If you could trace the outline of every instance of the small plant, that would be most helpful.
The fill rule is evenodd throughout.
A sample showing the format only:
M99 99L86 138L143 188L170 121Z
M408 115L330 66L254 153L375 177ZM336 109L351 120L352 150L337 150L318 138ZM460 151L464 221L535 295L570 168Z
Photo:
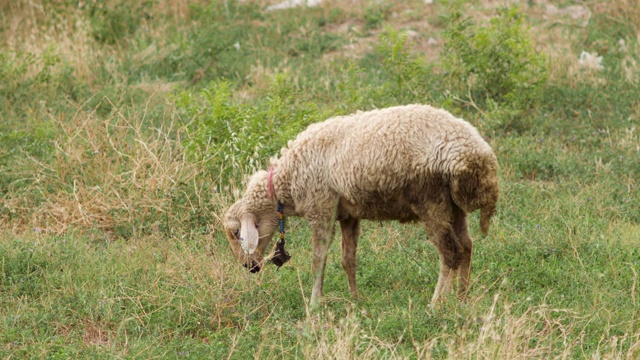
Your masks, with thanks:
M306 53L315 56L320 56L324 53L333 50L335 50L340 42L340 37L333 34L326 34L319 31L313 31L305 37L298 40L294 43L292 48L289 54L296 55L299 53Z
M28 52L12 52L0 53L0 77L3 81L0 85L0 100L5 100L13 103L17 100L22 100L21 96L33 97L33 90L41 90L47 88L54 88L59 84L58 73L62 69L58 66L61 61L60 57L56 52L54 46L48 46L38 55ZM0 111L4 111L4 107L1 107Z
M374 4L366 7L364 11L365 29L369 30L377 28L385 21L387 17L387 13L390 7L390 4Z

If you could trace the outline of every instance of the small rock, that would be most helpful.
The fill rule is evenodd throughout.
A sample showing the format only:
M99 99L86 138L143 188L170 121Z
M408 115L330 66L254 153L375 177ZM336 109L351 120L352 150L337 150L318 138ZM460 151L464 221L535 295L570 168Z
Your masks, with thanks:
M628 49L627 48L626 43L624 39L619 39L618 43L619 49L619 50L623 52L627 52Z
M603 58L596 53L591 53L584 51L581 52L578 62L581 68L590 69L598 71L605 69L601 64Z
M406 32L405 32L408 37L415 37L419 35L419 33L413 30L406 30Z
M308 7L312 7L320 5L322 2L322 0L286 0L276 4L272 5L266 8L266 11L270 11L277 10L287 9L305 5Z

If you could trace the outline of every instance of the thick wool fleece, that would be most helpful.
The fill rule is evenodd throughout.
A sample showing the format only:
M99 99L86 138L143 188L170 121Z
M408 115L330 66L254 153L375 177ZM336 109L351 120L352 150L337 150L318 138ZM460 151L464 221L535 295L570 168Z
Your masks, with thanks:
M283 149L281 158L272 160L276 175L276 195L287 205L293 207L296 214L304 216L324 208L331 211L336 196L340 196L340 215L363 219L408 221L421 219L422 211L417 210L426 198L434 196L429 190L439 188L450 191L452 200L467 213L483 208L482 230L486 232L489 219L494 210L498 195L497 173L498 165L492 150L473 126L443 110L423 105L410 105L358 113L350 116L336 117L311 126ZM262 185L255 190L262 193Z

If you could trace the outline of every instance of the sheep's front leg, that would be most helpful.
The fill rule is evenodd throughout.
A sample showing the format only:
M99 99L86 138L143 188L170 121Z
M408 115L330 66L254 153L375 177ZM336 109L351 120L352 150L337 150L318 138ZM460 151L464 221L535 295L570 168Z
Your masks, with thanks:
M360 230L360 219L349 218L340 221L342 237L342 266L346 274L350 290L354 298L358 298L358 293L356 283L356 257L357 247Z
M322 297L323 289L324 273L329 249L334 232L334 227L331 221L323 221L312 224L313 230L313 261L312 270L314 274L313 288L311 294L310 304L312 308L316 308L319 304Z

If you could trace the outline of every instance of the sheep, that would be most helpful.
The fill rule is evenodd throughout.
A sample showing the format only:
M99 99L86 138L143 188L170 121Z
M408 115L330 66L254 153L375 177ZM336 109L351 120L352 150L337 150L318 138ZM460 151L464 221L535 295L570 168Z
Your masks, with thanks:
M335 117L310 126L282 149L280 158L271 158L269 171L261 170L252 175L242 198L229 208L223 218L225 232L235 257L253 272L257 272L263 264L264 253L279 224L278 204L282 206L284 216L299 216L307 219L313 232L313 266L314 278L310 302L315 307L320 303L328 249L334 234L334 220L339 222L342 235L342 263L353 298L358 296L356 284L356 252L362 219L381 221L420 222L425 226L429 239L438 250L440 261L439 277L431 301L433 305L452 288L454 282L458 277L458 297L465 299L469 286L473 243L467 229L466 214L481 209L480 230L486 234L498 200L498 163L493 151L473 126L444 110L425 105L406 105Z

